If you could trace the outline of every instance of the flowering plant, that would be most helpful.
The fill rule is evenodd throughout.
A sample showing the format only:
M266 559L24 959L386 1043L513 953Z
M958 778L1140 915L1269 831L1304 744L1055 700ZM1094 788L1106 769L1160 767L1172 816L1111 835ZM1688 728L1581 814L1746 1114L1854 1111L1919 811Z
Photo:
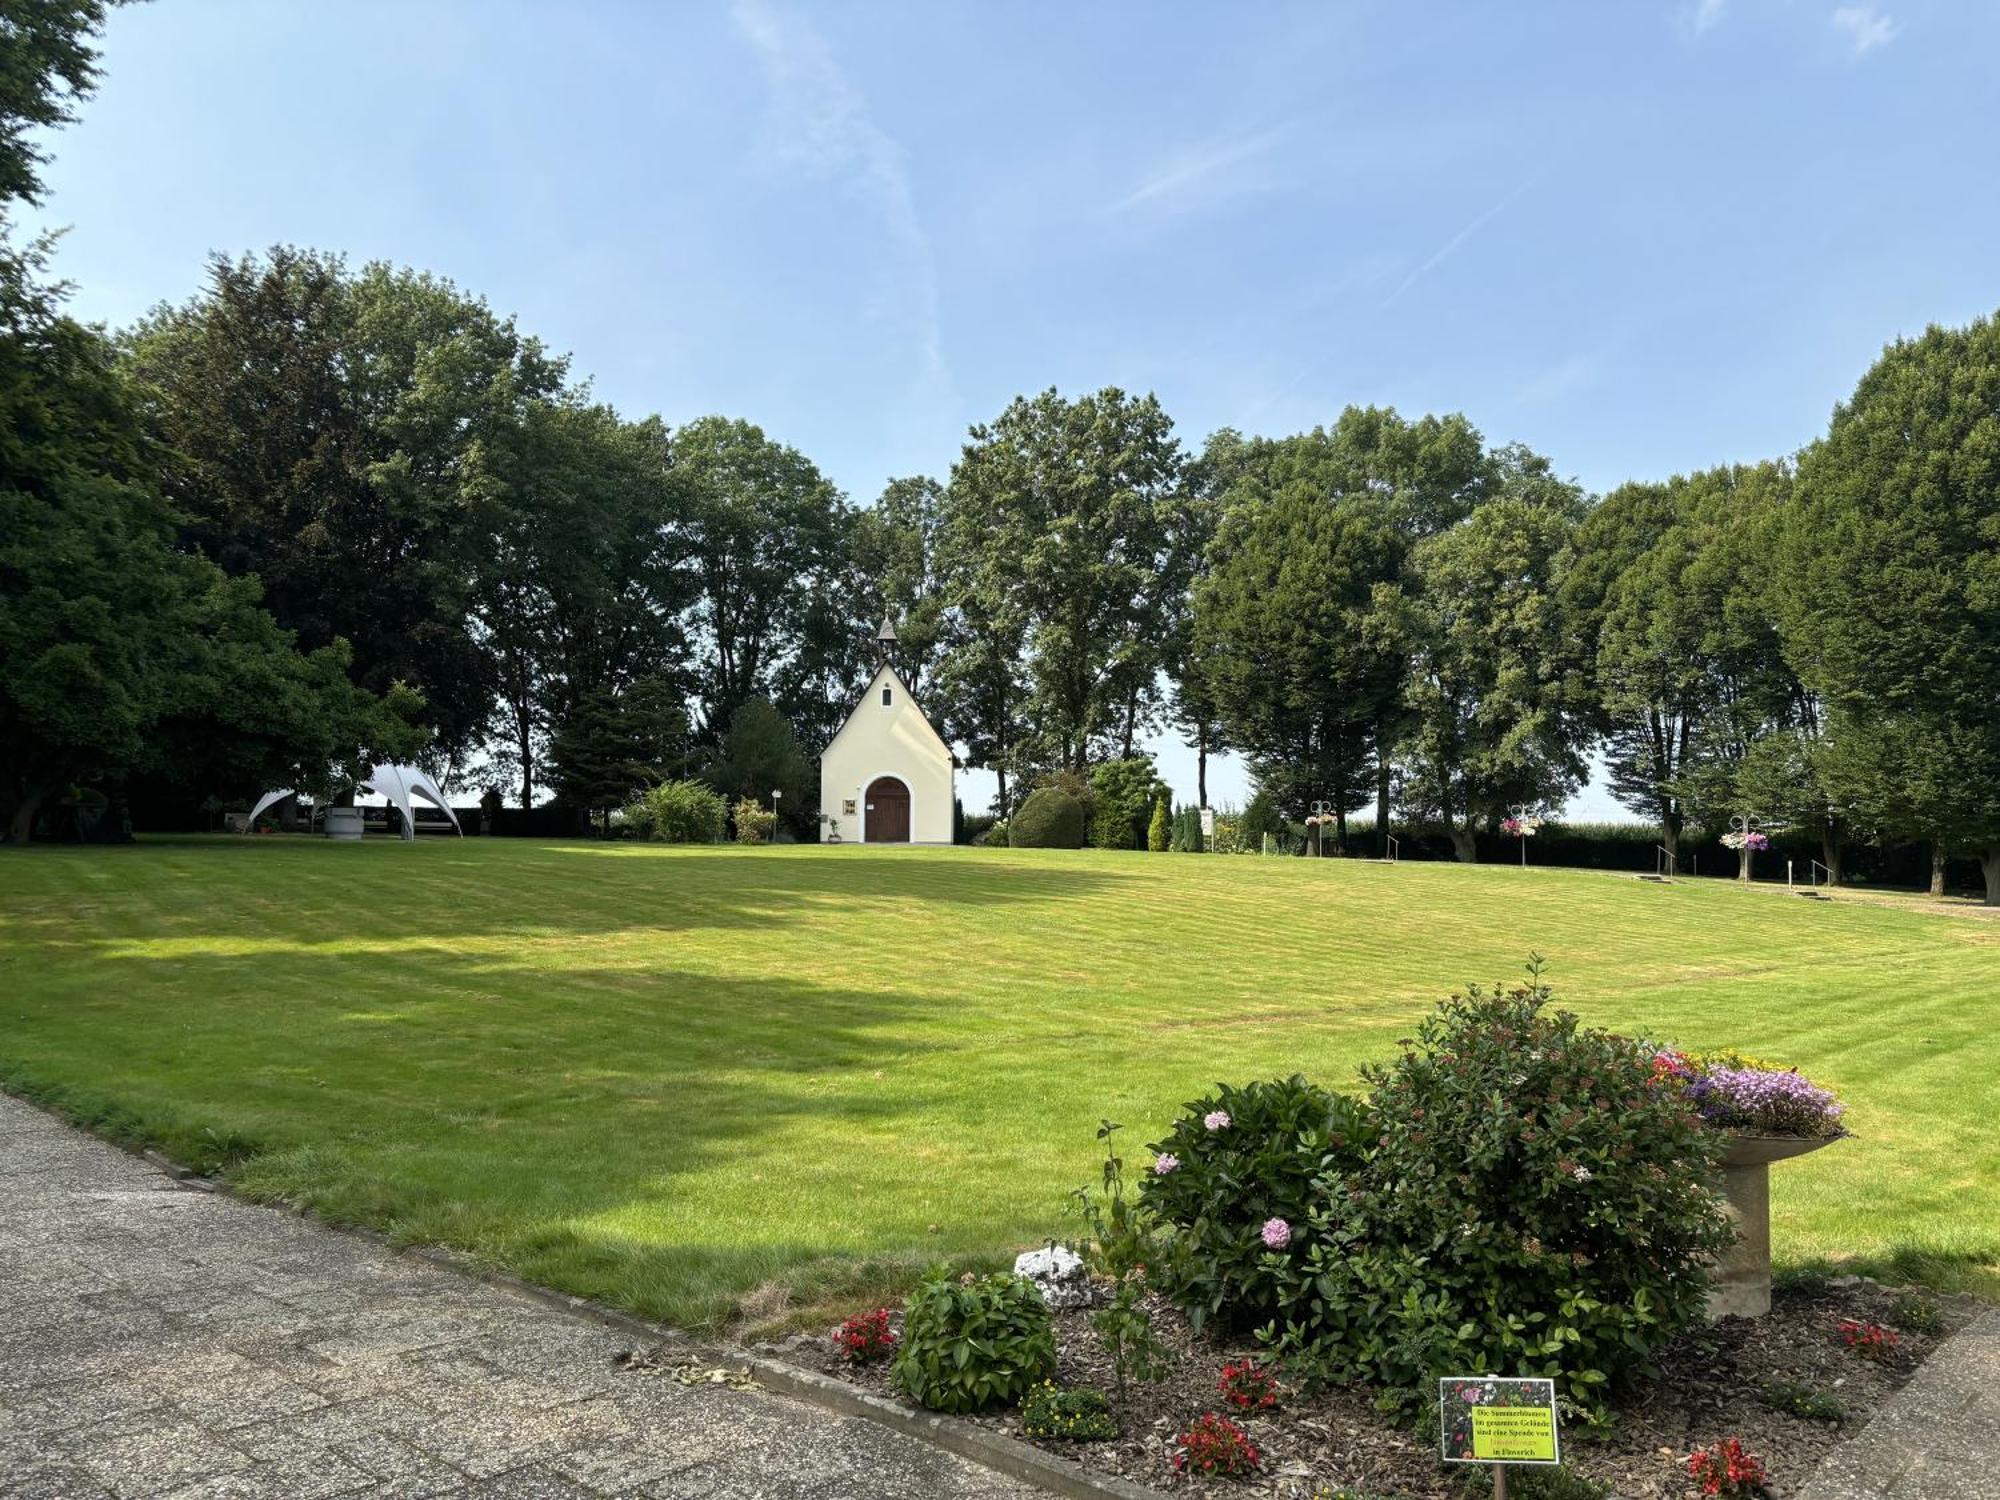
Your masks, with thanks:
M1892 1359L1900 1343L1900 1337L1895 1331L1878 1324L1845 1318L1840 1325L1840 1335L1845 1346L1862 1357L1877 1363L1885 1363Z
M1747 1133L1819 1139L1836 1137L1844 1132L1840 1124L1845 1108L1830 1091L1813 1084L1796 1072L1714 1066L1696 1072L1684 1081L1685 1095L1705 1120L1718 1127Z
M1743 846L1753 852L1768 850L1771 841L1765 833L1752 831L1746 835Z
M1711 1447L1696 1450L1688 1459L1688 1471L1705 1497L1753 1497L1762 1491L1767 1478L1764 1466L1744 1448L1739 1439L1729 1436Z
M1242 1477L1253 1473L1261 1464L1261 1455L1242 1428L1228 1419L1212 1413L1204 1413L1179 1439L1172 1465L1176 1471L1194 1473L1206 1477Z
M1276 1408L1279 1404L1278 1384L1274 1375L1264 1366L1253 1359L1227 1363L1222 1367L1217 1387L1228 1403L1243 1411L1262 1411Z
M884 1306L871 1311L848 1318L833 1332L833 1343L845 1352L852 1363L864 1364L886 1357L893 1352L898 1342L896 1333L890 1327L890 1310Z
M1509 816L1501 821L1500 830L1509 837L1527 837L1535 835L1543 825L1543 819L1531 816L1524 818Z
M1051 1381L1046 1381L1031 1390L1022 1406L1023 1429L1029 1437L1080 1442L1104 1441L1116 1438L1118 1430L1107 1399L1101 1391L1086 1387L1066 1390L1059 1388Z
M1274 1217L1265 1221L1260 1230L1260 1239L1267 1248L1274 1251L1283 1249L1289 1244L1291 1237L1291 1228L1288 1222L1282 1218Z

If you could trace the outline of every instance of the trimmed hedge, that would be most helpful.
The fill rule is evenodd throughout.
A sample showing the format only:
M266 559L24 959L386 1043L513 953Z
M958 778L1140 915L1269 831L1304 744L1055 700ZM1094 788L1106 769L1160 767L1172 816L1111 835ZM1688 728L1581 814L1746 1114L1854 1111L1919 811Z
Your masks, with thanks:
M1012 847L1080 849L1085 843L1089 816L1081 801L1054 787L1044 786L1034 790L1015 812L1008 825L1009 842Z

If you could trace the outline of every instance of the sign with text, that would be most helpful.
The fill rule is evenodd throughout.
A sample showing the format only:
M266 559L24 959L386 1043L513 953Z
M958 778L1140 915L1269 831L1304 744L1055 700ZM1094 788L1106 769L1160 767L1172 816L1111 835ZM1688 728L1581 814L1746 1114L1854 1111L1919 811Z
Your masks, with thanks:
M1439 1382L1441 1457L1447 1463L1557 1464L1561 1461L1555 1391L1553 1380L1470 1376L1445 1377Z

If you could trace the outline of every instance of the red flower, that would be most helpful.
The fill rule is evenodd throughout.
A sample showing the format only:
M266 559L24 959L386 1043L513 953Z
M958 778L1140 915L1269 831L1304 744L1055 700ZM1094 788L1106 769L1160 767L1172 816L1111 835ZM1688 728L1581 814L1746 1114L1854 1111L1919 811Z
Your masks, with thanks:
M832 1335L833 1342L847 1354L850 1361L857 1364L866 1363L888 1356L896 1348L897 1336L889 1325L891 1314L889 1308L883 1307L846 1319Z
M1192 1472L1205 1476L1241 1477L1253 1473L1261 1464L1261 1455L1242 1428L1231 1421L1213 1413L1204 1413L1187 1432L1180 1436L1172 1467L1179 1472Z
M1279 1404L1278 1385L1275 1377L1253 1359L1228 1363L1222 1367L1218 1385L1219 1391L1230 1404L1244 1411L1260 1411L1274 1408Z
M1743 1447L1739 1439L1729 1436L1710 1448L1697 1449L1687 1460L1688 1471L1705 1497L1753 1497L1762 1490L1767 1478L1763 1465Z
M1900 1343L1900 1336L1893 1330L1877 1324L1851 1319L1843 1319L1839 1330L1844 1344L1860 1356L1879 1363L1886 1362L1893 1357Z

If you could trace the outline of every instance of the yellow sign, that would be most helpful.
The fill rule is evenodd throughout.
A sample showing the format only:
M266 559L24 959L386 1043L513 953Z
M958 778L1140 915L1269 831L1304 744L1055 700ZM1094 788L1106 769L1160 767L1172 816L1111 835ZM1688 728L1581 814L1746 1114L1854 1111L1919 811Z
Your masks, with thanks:
M1498 1462L1553 1462L1557 1461L1555 1413L1547 1408L1532 1406L1511 1407L1475 1407L1471 1412L1473 1458L1477 1461Z
M1446 1463L1522 1464L1557 1464L1561 1459L1556 1392L1551 1379L1468 1375L1447 1377L1439 1381L1440 1456Z

